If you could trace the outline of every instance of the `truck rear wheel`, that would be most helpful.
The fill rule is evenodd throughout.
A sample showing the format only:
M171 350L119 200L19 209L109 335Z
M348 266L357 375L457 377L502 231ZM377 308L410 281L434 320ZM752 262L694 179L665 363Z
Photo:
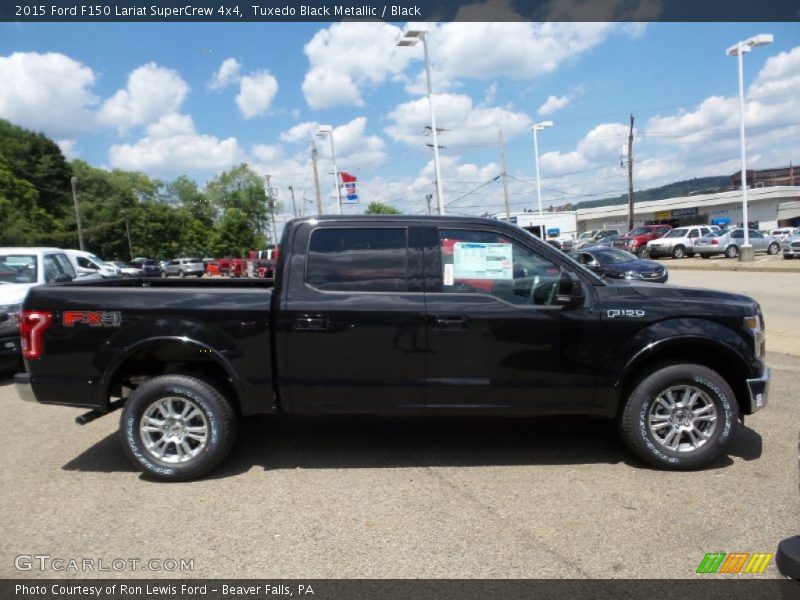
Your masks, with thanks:
M738 406L730 386L717 372L697 364L687 363L661 366L645 374L634 386L627 400L619 421L621 435L631 450L646 462L659 468L672 470L701 468L709 466L725 452L734 431L738 417Z
M120 435L124 450L131 461L146 474L154 479L166 481L183 481L203 476L218 466L229 452L235 440L237 427L236 416L231 405L217 389L205 381L186 375L166 375L154 378L138 387L126 401L120 421Z

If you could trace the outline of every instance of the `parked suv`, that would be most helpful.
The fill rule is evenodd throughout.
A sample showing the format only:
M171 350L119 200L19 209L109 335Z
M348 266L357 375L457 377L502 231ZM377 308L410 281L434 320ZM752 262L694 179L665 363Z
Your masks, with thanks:
M562 242L562 249L566 252L577 250L590 246L593 246L599 242L609 237L619 235L619 231L616 229L605 229L601 230L594 230L581 234L576 240L569 240Z
M194 257L190 258L181 258L172 260L163 268L162 277L177 276L182 278L190 275L198 277L202 277L205 270L203 262L201 258Z
M637 227L632 230L627 234L615 240L614 247L623 249L635 254L641 258L645 256L647 249L647 243L652 240L660 238L673 229L670 225L661 224L659 225L648 225Z
M105 278L112 278L121 276L120 268L112 263L108 263L91 253L79 250L68 249L64 251L71 262L79 278L84 278L88 277L95 279L99 276Z
M690 257L694 257L694 245L695 241L702 237L719 228L715 226L688 226L674 229L670 231L663 237L647 242L646 247L649 258L657 258L661 256L670 256L676 259L682 258L686 256Z
M57 248L7 247L0 249L0 370L21 364L21 354L19 328L19 318L23 302L30 288L47 283L73 280L77 275L64 251Z

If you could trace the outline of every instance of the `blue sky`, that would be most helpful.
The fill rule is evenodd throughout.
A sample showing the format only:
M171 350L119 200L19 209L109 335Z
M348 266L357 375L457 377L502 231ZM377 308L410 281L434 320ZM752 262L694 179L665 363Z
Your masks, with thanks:
M358 213L369 200L382 200L411 213L425 210L425 194L434 191L432 157L423 128L428 122L421 48L397 48L394 43L404 23L156 24L2 24L0 31L0 117L56 138L67 154L107 168L136 169L166 180L184 173L202 183L219 171L245 160L271 179L289 208L288 185L309 201L314 197L309 145L317 124L334 125L338 168L358 175L363 205L345 208ZM619 161L630 112L636 116L635 187L643 188L689 177L732 173L738 169L738 114L736 60L724 55L727 46L761 32L773 33L776 41L745 56L750 165L756 168L800 163L800 26L796 24L691 24L450 23L429 25L437 121L448 130L440 136L445 201L450 212L478 213L502 210L502 184L491 180L499 173L498 130L504 131L513 210L534 207L535 195L531 121L553 120L556 126L539 134L545 206L619 194L627 185ZM324 196L333 190L327 139L317 139Z

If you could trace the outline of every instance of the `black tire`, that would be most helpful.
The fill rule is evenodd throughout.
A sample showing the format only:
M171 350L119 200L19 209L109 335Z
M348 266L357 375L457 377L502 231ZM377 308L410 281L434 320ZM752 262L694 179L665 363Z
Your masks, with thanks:
M780 246L778 243L772 242L768 247L767 251L768 255L775 255L779 253L780 251Z
M701 253L700 255L702 259L709 259L710 257L710 255L705 253Z
M673 249L672 254L672 258L674 259L678 259L683 258L686 256L685 249L683 245L678 245Z
M728 258L732 258L730 259L737 258L739 255L739 250L737 246L732 244L727 247L725 251L725 256Z
M636 256L641 259L648 258L648 255L647 250L645 246L642 246L637 249Z
M728 383L715 371L696 363L662 365L644 374L632 388L619 420L620 431L624 441L635 454L649 464L666 470L697 469L712 465L725 451L736 429L739 410L735 397ZM689 440L688 433L677 433L677 449L669 449L651 430L648 419L659 419L659 424L665 419L664 415L653 414L663 410L662 405L656 405L657 398L671 388L679 388L675 392L684 401L681 390L684 386L690 386L701 393L699 401L705 405L713 404L716 420L712 429L705 431L710 436L697 447L680 449L683 444L682 440ZM672 418L685 419L692 416L693 426L695 422L692 411L698 411L697 405L684 411L678 403ZM671 419L662 430L667 437L671 434L665 427L673 428ZM700 427L711 427L707 421L698 419Z
M789 255L784 254L783 257L786 260L792 260L794 257L795 256Z
M132 462L149 477L163 481L184 481L202 477L217 467L229 453L235 441L238 423L233 408L220 391L208 383L195 377L184 375L165 375L151 379L134 390L126 402L120 419L120 437L125 453ZM165 451L172 444L173 453L168 452L163 460L147 448L140 426L143 418L161 399L175 398L177 408L193 405L201 412L206 434L205 442L196 455L181 462L172 462L177 458L178 444L170 441L165 444Z
M204 274L202 273L200 273L196 275L198 278L202 278Z

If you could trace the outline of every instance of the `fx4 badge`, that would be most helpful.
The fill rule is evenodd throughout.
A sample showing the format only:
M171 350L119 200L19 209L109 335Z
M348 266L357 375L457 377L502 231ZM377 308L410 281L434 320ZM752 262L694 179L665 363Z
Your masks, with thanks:
M121 313L116 311L64 311L62 318L62 322L65 327L72 327L76 325L87 325L91 327L119 327L121 324Z
M645 316L645 311L640 309L608 309L607 314L608 318L640 318Z

